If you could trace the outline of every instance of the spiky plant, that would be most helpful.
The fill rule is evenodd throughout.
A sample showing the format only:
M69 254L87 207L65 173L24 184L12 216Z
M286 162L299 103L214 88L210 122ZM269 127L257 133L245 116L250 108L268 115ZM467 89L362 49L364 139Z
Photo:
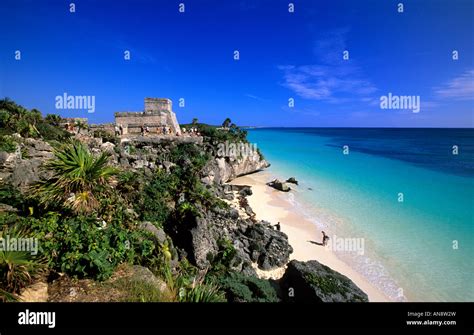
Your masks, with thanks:
M43 273L46 268L46 263L44 259L27 251L20 251L0 250L0 301L12 301L16 300L16 295L20 293L21 290L30 284ZM3 239L6 236L10 236L10 239L16 239L17 241L21 238L28 238L28 233L25 229L21 229L15 226L0 231L0 235Z
M47 207L53 204L64 204L78 213L88 213L98 208L99 203L98 198L99 193L105 191L111 180L111 179L118 171L114 168L108 165L109 153L103 153L95 158L84 145L76 140L72 140L61 149L55 151L55 157L44 165L45 168L54 174L51 178L36 183L32 188L32 195L37 198L40 203Z
M193 281L193 283L187 287L180 288L179 301L182 302L202 303L217 302L225 302L224 294L220 290L219 286L215 284L209 283L206 284L201 281Z

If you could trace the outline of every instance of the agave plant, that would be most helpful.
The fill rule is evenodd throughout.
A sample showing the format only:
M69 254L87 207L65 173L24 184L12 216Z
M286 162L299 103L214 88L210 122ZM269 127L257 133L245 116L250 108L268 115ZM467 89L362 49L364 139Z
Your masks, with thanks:
M113 176L118 172L115 168L108 166L109 153L103 153L97 157L94 157L83 144L76 140L70 140L72 141L61 149L55 151L55 157L44 165L44 168L53 173L52 177L48 179L40 181L32 187L32 195L38 199L40 203L47 207L53 204L63 203L78 213L88 213L96 209L99 205L98 194L106 188L103 187L109 185Z
M180 302L202 303L217 302L222 302L226 301L223 294L220 290L219 286L215 284L205 284L200 281L193 281L193 283L187 287L181 287L179 297Z
M45 259L26 251L20 251L0 250L0 300L7 301L12 301L16 300L16 294L20 293L21 289L29 285L39 276L43 273L46 268L46 264ZM28 233L25 229L21 229L16 226L3 230L0 234L1 237L8 235L12 238L18 239L27 237Z

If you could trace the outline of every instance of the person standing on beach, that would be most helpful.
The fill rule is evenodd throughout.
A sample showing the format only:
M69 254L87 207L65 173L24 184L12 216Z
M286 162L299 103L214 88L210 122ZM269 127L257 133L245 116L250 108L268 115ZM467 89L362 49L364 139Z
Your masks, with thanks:
M323 237L322 240L322 245L325 246L327 245L327 241L329 240L329 236L327 235L326 234L323 230L322 232Z

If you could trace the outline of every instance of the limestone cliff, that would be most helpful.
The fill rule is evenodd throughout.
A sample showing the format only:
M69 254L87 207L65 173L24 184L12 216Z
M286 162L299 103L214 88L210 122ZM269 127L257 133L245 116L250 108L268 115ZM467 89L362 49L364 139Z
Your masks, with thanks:
M50 144L41 140L19 138L19 143L15 151L11 153L3 152L0 151L0 182L10 184L23 190L26 190L28 186L42 177L46 177L47 173L40 168L45 161L53 157L53 149Z
M202 181L207 184L215 183L220 184L230 181L240 176L253 173L269 167L271 165L256 151L254 151L248 155L239 157L235 155L224 157L214 157L205 168L203 172L203 176Z

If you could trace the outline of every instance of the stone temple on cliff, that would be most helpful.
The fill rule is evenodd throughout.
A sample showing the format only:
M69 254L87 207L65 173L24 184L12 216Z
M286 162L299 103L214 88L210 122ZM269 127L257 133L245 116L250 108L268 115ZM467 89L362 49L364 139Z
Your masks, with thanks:
M172 110L172 100L165 98L145 98L145 107L143 112L115 112L115 125L120 128L121 134L125 135L129 134L132 135L134 134L139 135L145 130L147 133L152 134L181 135L180 127L175 114Z

